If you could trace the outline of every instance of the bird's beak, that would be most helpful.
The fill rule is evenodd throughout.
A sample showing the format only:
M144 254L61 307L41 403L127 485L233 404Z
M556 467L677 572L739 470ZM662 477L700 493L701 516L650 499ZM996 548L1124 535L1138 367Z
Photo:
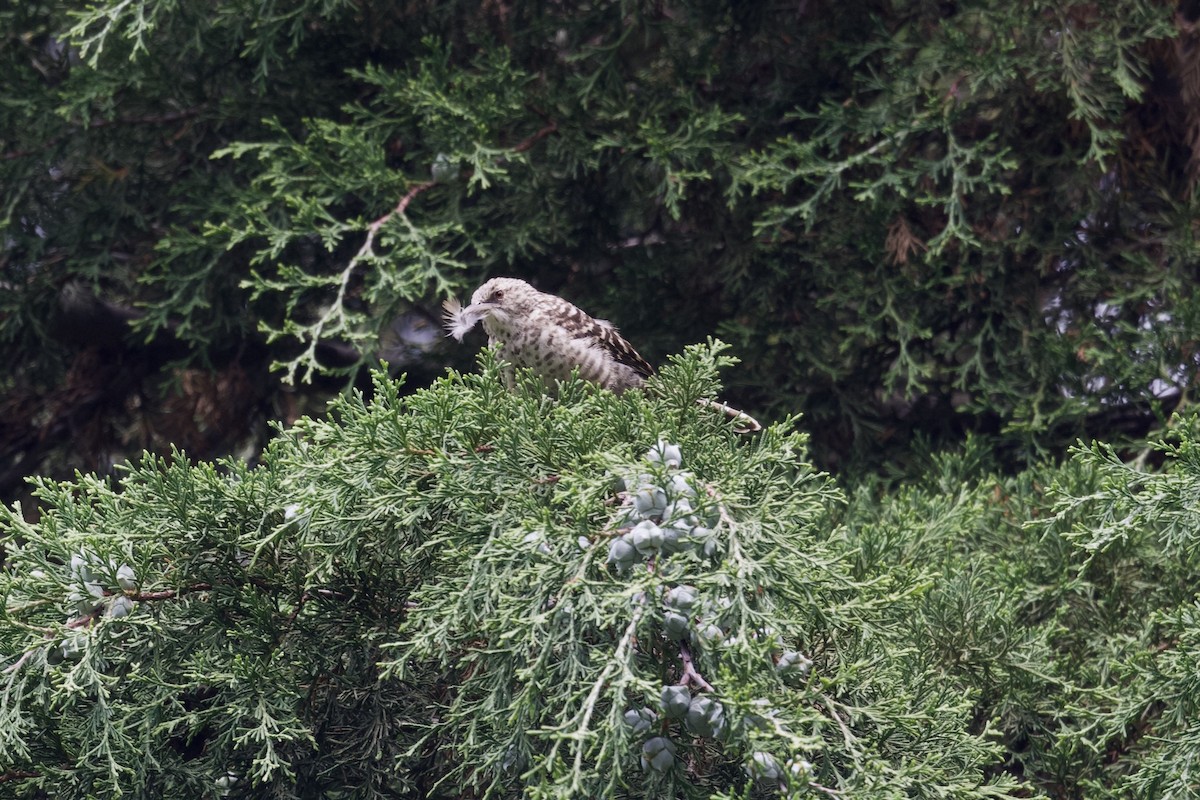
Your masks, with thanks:
M484 302L472 304L464 308L456 298L450 298L443 303L444 315L444 324L448 331L447 336L452 336L459 341L485 317L492 311L496 304Z

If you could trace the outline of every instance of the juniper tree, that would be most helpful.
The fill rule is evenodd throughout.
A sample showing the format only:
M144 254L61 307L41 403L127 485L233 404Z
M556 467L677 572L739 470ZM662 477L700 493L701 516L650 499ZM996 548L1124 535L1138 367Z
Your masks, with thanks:
M1 790L10 796L699 797L1009 797L1013 781L984 774L1001 754L969 720L970 692L894 635L918 600L920 582L858 580L835 519L843 496L807 459L805 437L778 425L748 441L694 403L715 390L716 351L697 347L654 379L656 392L617 396L575 378L551 400L527 372L514 393L504 388L498 363L485 356L478 375L450 376L408 397L379 375L372 404L351 396L336 404L336 420L305 419L273 440L256 470L236 461L192 466L179 456L130 464L119 480L37 481L43 516L33 525L11 510L2 523L12 544L2 582Z
M42 477L38 513L5 516L1 793L22 796L345 794L387 796L564 793L579 785L648 796L667 789L720 796L843 789L856 796L1185 796L1194 759L1193 432L1185 412L1196 364L1194 11L1140 0L755 4L409 4L301 0L283 13L255 1L62 2L0 8L5 111L0 117L0 338L5 343L0 478L7 496L23 475L123 463L124 454L181 443L189 456L148 457L115 476ZM549 398L531 382L508 394L489 361L480 377L435 379L458 354L435 348L439 302L496 274L516 274L618 323L653 364L717 330L743 359L725 396L775 420L803 409L812 443L780 427L740 441L692 402L715 394L693 355L643 392L617 398L574 381ZM1018 469L1036 451L1062 454L1079 430L1113 442L1166 422L1168 441L1128 465L1099 443L1055 464ZM375 400L348 396L329 419L284 427L258 463L268 417L292 419L353 380ZM433 388L402 399L391 382L358 380L381 354ZM679 535L653 487L686 495L697 523ZM919 438L938 448L976 430L963 454L924 458ZM850 502L808 463L842 465ZM861 465L922 476L898 492Z
M1159 446L1162 471L1124 463L1104 446L1080 447L1068 463L1005 477L982 442L931 462L924 481L886 498L861 485L846 506L834 483L807 465L805 438L775 425L755 439L736 435L693 402L714 392L711 353L697 350L655 379L655 392L614 395L573 379L552 399L532 374L510 393L486 352L479 376L453 376L407 398L380 375L374 403L347 397L329 420L305 420L276 439L258 468L147 458L113 479L40 480L41 521L6 512L0 744L4 796L377 796L662 796L770 796L780 780L795 796L919 796L1078 795L1101 798L1187 796L1193 760L1196 420L1186 417Z
M908 623L910 645L976 689L977 716L990 719L1006 750L1007 768L1049 797L1138 798L1188 797L1195 793L1192 765L1199 752L1195 731L1196 582L1200 577L1196 561L1197 419L1193 410L1147 452L1145 464L1122 462L1110 445L1080 443L1062 466L1043 465L1014 476L998 472L996 455L976 439L960 454L931 457L924 479L882 500L864 487L853 496L844 525L857 559L852 574L861 581L885 575L896 581L930 569L940 574Z

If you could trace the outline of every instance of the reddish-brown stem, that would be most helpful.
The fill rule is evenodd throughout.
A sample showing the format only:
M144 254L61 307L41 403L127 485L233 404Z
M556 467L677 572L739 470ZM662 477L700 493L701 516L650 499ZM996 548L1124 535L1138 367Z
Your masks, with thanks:
M557 131L557 126L555 122L551 121L536 132L522 141L512 148L512 151L517 153L524 152L530 149L539 141Z
M693 683L698 687L710 692L714 692L714 687L710 684L696 671L693 659L689 649L685 643L680 642L680 656L684 666L684 672L678 685L685 685L689 683Z

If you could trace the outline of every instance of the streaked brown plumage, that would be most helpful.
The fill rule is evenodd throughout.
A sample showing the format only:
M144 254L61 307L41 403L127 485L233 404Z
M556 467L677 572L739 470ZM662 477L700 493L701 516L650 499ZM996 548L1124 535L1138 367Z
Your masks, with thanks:
M512 278L493 278L477 288L465 309L453 298L444 303L447 334L459 340L480 321L489 337L489 346L499 346L499 357L515 365L530 368L547 380L566 379L576 367L582 377L616 393L642 386L654 370L609 322L593 318L566 300L537 290L525 281ZM740 426L748 432L762 427L748 415L714 401L700 401L739 420Z

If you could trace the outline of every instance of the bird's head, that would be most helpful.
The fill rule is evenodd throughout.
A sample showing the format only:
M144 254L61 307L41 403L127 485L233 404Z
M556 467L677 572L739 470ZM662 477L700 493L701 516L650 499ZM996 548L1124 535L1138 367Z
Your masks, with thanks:
M492 278L479 287L472 296L470 304L464 308L453 297L443 304L445 311L445 324L449 335L461 341L464 335L482 320L491 320L501 328L507 328L514 321L526 316L533 306L539 293L525 281L513 278Z

